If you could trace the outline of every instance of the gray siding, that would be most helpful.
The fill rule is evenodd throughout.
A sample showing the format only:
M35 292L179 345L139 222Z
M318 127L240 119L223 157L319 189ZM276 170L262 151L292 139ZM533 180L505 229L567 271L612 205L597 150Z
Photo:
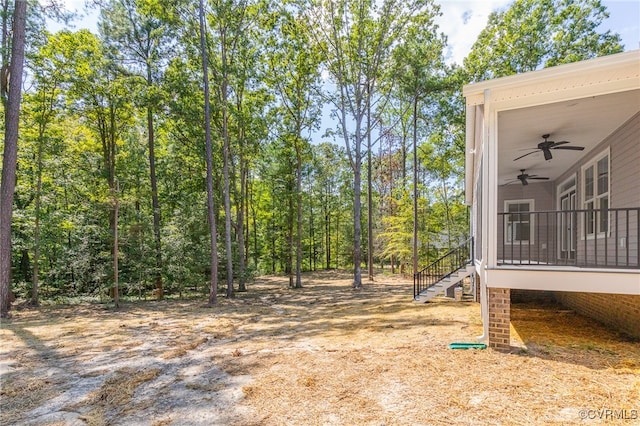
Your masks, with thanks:
M531 183L527 186L517 184L500 187L498 191L498 212L504 212L504 200L519 200L534 199L536 212L557 210L557 186L572 176L576 176L577 209L583 209L583 201L581 168L608 148L610 156L610 189L609 198L610 208L640 208L640 111L583 157L554 182ZM610 234L608 238L597 238L597 248L594 239L584 239L584 226L583 215L578 215L577 261L581 264L601 265L606 262L611 265L638 267L638 211L610 213L609 224ZM499 215L498 221L498 259L530 259L537 262L554 262L557 255L556 225L559 216L551 214L536 217L534 244L514 247L501 244L505 228ZM540 243L546 241L545 247Z
M640 208L640 111L605 139L595 148L584 157L567 173L557 181L561 182L573 174L577 174L577 186L578 208L583 209L583 201L581 168L609 147L610 153L610 192L609 196L610 208ZM616 259L619 265L638 266L638 212L631 212L627 218L626 213L612 214L610 218L610 237L598 240L599 250L596 251L594 241L582 238L582 230L578 241L578 261L592 263L603 263L605 259L609 262ZM630 250L620 250L623 237L624 243ZM580 230L584 227L584 223L579 223Z
M535 218L533 225L533 241L529 244L502 244L505 226L503 222L504 216L499 215L497 227L498 239L498 259L530 259L537 262L545 262L552 253L553 247L549 247L548 241L553 239L549 233L554 232L554 228L550 227L549 218L543 216ZM518 183L502 186L498 189L498 212L504 212L504 201L534 200L534 211L547 211L555 209L552 196L553 186L552 182L532 183L526 186Z
M579 205L582 205L583 198L581 192L582 179L580 175L581 167L586 164L609 147L610 148L611 180L610 184L611 188L610 198L611 208L640 207L640 111L615 131L559 178L556 182L563 182L572 175L578 173L577 192Z

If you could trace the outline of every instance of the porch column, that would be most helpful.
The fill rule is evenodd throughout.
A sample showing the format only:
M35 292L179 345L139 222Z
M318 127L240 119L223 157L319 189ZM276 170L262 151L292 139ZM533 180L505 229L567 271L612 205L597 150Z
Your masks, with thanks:
M510 289L496 288L488 288L488 295L489 317L489 347L501 351L508 351L510 348Z

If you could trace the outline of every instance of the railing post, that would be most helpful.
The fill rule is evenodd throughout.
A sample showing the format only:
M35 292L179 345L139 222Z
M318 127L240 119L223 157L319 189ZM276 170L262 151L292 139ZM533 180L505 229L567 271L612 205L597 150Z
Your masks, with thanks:
M598 219L598 209L593 208L593 263L598 267L598 236L600 228L600 223Z
M612 267L617 268L640 268L640 251L638 247L640 239L640 206L630 208L590 209L551 211L544 211L521 213L500 212L498 223L501 223L502 241L498 243L498 248L502 247L498 263L512 265L533 265L543 263L549 265L571 265L579 267L602 268ZM472 259L475 248L473 238L469 238L467 244L451 254L451 258L443 263L459 261L458 267L463 267L462 263ZM529 239L525 244L521 228L519 235L517 223L521 223L524 214L529 214L531 219L538 222L530 228ZM546 242L546 249L541 248ZM534 247L533 240L538 246Z
M637 209L636 210L636 233L637 231L636 240L636 257L637 255L636 263L636 267L640 269L640 208L639 208ZM629 245L629 243L627 243L627 248ZM626 249L629 250L629 248Z
M627 260L625 266L630 266L629 263L629 210L627 210L627 226L626 233L627 235L625 236L626 240L626 244L625 245L627 246L625 252L626 250Z
M619 266L619 253L618 248L619 244L618 242L619 222L619 216L618 212L615 212L615 232L614 239L615 245L614 243L615 266Z

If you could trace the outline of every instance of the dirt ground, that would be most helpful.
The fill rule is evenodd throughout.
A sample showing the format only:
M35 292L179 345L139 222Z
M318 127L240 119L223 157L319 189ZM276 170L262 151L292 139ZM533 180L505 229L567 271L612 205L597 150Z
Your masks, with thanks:
M216 308L206 308L204 301L153 301L128 303L118 312L99 304L47 307L18 311L0 328L0 425L387 425L502 424L509 425L599 423L640 424L640 345L558 306L513 305L512 310L512 353L485 350L449 350L450 342L473 342L481 332L479 304L446 300L420 305L412 303L410 282L383 275L360 291L351 291L349 274L325 272L304 276L303 289L288 289L286 279L275 277L260 278L234 300L222 299Z

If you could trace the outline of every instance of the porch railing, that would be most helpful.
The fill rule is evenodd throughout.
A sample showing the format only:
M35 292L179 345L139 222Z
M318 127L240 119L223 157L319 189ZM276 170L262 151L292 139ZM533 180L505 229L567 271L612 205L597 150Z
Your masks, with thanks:
M640 239L640 207L590 210L576 210L498 213L498 265L562 265L579 267L635 269L640 268L640 254L637 243Z
M414 273L414 298L419 294L461 268L465 267L471 260L471 253L473 253L473 238L469 238L457 248L451 250L437 260L433 262L419 272Z

